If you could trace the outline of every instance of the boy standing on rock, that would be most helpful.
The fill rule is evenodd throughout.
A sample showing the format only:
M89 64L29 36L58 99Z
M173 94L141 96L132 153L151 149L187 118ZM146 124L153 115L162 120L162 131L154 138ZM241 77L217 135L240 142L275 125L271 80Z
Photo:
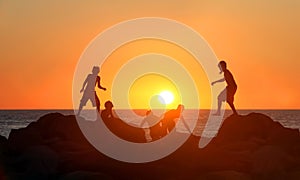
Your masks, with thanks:
M220 115L220 110L222 102L227 101L227 102L231 108L234 114L236 115L238 114L236 110L233 101L234 103L234 96L236 92L237 88L237 85L232 74L227 68L226 62L224 61L220 61L218 65L218 66L220 69L220 73L224 72L224 78L221 79L213 82L211 83L212 87L215 83L222 82L226 81L227 85L225 89L219 94L218 99L218 107L217 112L213 115Z
M79 109L77 115L79 116L83 107L83 105L84 107L89 99L92 103L93 107L97 106L97 112L100 112L100 101L95 90L95 86L99 87L98 88L103 90L106 91L106 88L102 87L100 84L100 78L98 75L100 71L100 69L98 66L94 66L92 70L92 74L89 74L85 80L81 89L80 92L81 93L84 91L82 98L80 102Z

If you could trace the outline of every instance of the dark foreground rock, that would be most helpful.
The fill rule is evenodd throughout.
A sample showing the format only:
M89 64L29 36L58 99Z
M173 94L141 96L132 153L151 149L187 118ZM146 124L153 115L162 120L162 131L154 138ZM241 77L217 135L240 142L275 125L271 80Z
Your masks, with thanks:
M4 137L0 137L0 179L201 179L205 179L209 180L214 179L300 179L300 138L298 130L289 129L284 127L263 114L252 113L245 116L229 116L224 122L217 136L203 149L198 149L199 137L191 136L180 148L170 155L160 160L148 163L138 164L121 162L110 158L97 151L85 138L81 132L74 116L65 116L58 113L54 113L43 116L36 122L31 123L28 127L16 130L12 130L7 141Z

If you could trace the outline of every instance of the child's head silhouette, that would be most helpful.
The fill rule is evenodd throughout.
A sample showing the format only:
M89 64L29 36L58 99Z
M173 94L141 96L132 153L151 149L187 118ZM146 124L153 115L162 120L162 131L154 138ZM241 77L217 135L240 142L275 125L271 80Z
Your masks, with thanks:
M100 71L100 70L99 66L94 66L92 70L93 75L94 74L98 74Z
M227 65L225 61L220 61L218 65L219 67L221 72L220 73L224 72L225 69L226 71Z
M112 109L113 107L113 103L110 101L106 101L104 105L106 109Z

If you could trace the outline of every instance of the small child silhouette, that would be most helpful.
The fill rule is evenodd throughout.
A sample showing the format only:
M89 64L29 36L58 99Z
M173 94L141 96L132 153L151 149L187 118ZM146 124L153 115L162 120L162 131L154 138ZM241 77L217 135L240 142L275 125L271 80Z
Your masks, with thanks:
M233 113L237 115L237 112L234 105L234 96L236 92L237 88L237 85L231 72L227 69L227 65L225 61L220 61L218 65L218 66L220 69L220 73L224 72L224 78L221 79L213 82L210 84L213 85L219 82L223 82L226 81L227 85L225 89L219 94L218 99L218 107L217 112L213 115L220 115L220 110L222 102L227 101L233 112Z
M95 86L99 87L98 88L103 90L106 91L106 88L102 87L100 84L100 78L98 75L100 71L100 69L98 66L94 66L92 70L92 74L89 74L85 80L83 84L82 88L80 91L80 93L84 92L82 98L80 102L78 113L79 116L82 110L83 106L85 106L88 100L90 100L92 103L93 107L97 106L97 112L100 112L100 101L95 90Z

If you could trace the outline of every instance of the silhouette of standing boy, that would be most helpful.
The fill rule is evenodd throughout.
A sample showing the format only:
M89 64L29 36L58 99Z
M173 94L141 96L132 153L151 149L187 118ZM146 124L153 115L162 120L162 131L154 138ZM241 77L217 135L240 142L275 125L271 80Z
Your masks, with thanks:
M233 112L233 113L237 115L237 112L234 105L234 96L236 92L237 88L237 85L232 74L227 68L226 62L224 61L220 61L218 65L218 66L220 69L220 73L224 72L224 78L221 79L213 82L210 84L212 85L216 84L214 83L222 82L226 81L227 85L225 89L219 94L218 99L218 108L216 113L214 114L216 115L220 115L220 110L222 102L227 101Z
M85 80L81 89L80 92L81 93L84 91L82 98L80 102L78 113L77 115L80 115L82 109L86 104L89 99L92 103L93 107L97 106L97 112L100 112L100 101L95 90L95 86L99 87L98 88L103 90L106 91L106 88L102 87L100 84L100 78L98 75L100 71L100 69L98 66L94 66L92 70L92 74L89 74Z

